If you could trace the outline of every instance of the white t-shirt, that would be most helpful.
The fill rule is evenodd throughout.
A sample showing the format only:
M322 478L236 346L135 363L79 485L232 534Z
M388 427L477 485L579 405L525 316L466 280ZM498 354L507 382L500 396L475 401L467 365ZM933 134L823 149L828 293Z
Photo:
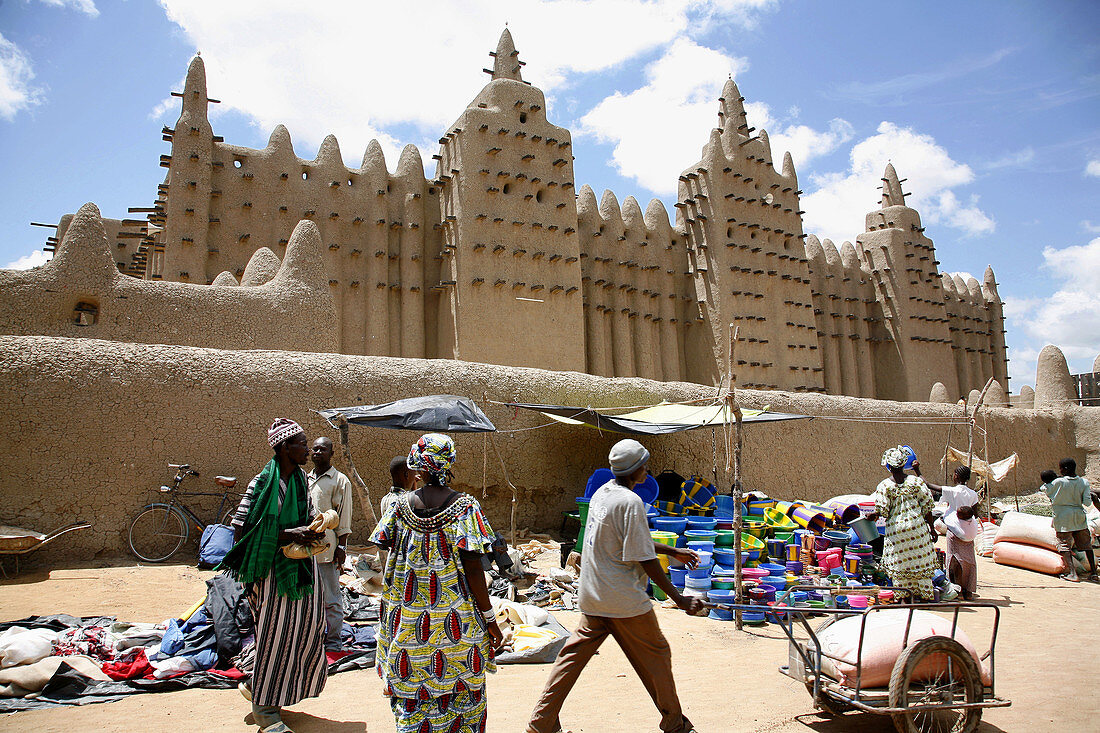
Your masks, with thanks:
M581 570L578 585L578 608L584 615L618 618L627 618L641 615L652 610L652 604L646 593L648 578L640 562L657 558L643 503L637 494L612 480L595 492L590 501L581 558Z

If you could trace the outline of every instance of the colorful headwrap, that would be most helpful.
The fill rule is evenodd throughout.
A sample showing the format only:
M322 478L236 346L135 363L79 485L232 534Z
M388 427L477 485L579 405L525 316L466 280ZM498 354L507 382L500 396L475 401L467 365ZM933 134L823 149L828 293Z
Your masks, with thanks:
M441 484L445 479L456 458L455 448L453 440L446 435L435 433L430 433L422 436L412 447L406 462L408 468L417 471L424 471L435 477Z
M278 444L293 436L304 432L301 426L297 423L287 418L277 418L268 430L268 440L270 447L274 449Z
M897 447L887 449L884 453L881 460L881 465L890 468L901 468L909 458L909 453L902 445Z

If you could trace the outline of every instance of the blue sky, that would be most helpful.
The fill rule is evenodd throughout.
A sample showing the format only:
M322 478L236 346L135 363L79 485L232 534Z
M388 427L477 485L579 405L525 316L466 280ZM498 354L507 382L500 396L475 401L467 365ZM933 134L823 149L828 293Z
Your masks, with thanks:
M747 101L750 124L769 130L775 161L791 150L804 194L805 230L839 243L863 231L863 215L878 204L877 184L887 158L895 164L947 271L981 274L992 263L1006 304L1013 390L1033 381L1037 351L1048 341L1063 347L1074 372L1090 371L1100 339L1100 3L1070 0L891 3L800 0L540 0L380 3L280 0L0 0L0 221L0 263L38 264L46 230L29 227L29 221L51 222L91 200L108 216L125 217L127 206L148 206L162 177L160 126L174 124L179 109L169 92L178 89L191 56L201 49L208 71L215 132L235 144L262 148L274 124L286 123L300 157L312 158L325 134L336 133L348 166L357 167L370 138L381 140L391 171L403 144L415 143L429 163L438 138L487 79L483 72L502 26L508 22L530 81L547 92L549 119L573 130L576 182L641 200L661 197L672 211L677 173L695 162L715 120L721 85L732 73Z

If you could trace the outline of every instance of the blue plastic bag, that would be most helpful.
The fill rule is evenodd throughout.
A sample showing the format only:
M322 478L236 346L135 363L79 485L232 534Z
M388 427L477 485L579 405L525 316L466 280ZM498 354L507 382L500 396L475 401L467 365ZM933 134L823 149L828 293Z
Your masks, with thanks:
M231 527L219 524L206 526L200 539L199 550L198 567L204 569L212 568L219 564L233 546L234 531Z

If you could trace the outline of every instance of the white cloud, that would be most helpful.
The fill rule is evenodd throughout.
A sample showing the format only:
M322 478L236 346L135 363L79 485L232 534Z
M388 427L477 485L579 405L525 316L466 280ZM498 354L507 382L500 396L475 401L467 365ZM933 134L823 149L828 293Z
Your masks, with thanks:
M49 256L42 250L35 250L29 254L21 257L5 265L3 269L16 270L25 270L45 264L49 260Z
M578 134L591 136L602 142L615 143L611 161L621 174L634 179L651 191L661 194L676 193L678 174L698 159L711 129L717 125L717 102L727 75L737 76L748 68L748 61L696 43L681 36L667 47L663 55L646 67L646 84L628 93L618 91L600 102L581 118ZM780 162L784 151L790 151L797 167L832 151L851 138L853 131L849 122L838 118L831 121L826 130L816 130L804 124L784 124L764 101L745 102L746 116L751 126L768 131L774 161ZM793 107L788 118L797 116L800 111Z
M34 75L29 57L15 44L0 34L0 117L10 121L20 111L41 103L43 90L32 85Z
M1100 224L1096 224L1089 220L1083 220L1081 223L1082 228L1086 231L1090 233L1100 233Z
M1006 316L1012 323L1009 334L1018 334L1022 342L1009 357L1014 379L1018 378L1024 383L1034 383L1035 359L1041 346L1050 343L1057 345L1070 362L1071 372L1091 371L1092 361L1100 351L1100 295L1095 286L1100 280L1100 237L1085 244L1062 248L1044 247L1041 269L1047 271L1060 285L1057 291L1046 298L1008 299L1005 306Z
M793 125L780 129L774 134L769 133L774 158L781 161L783 151L790 151L796 170L803 168L813 159L831 153L852 138L854 134L854 127L844 119L836 118L829 122L826 130L816 130L804 124Z
M676 0L518 0L505 4L482 0L459 3L437 0L378 3L336 0L320 6L295 0L160 0L168 16L204 56L211 95L224 101L220 106L244 113L265 131L284 123L296 141L314 149L328 132L337 135L347 162L356 164L371 137L381 140L388 156L397 154L397 136L434 148L434 140L458 115L488 80L479 71L493 61L488 56L507 20L525 66L524 77L549 93L579 74L604 70L665 45L694 26L689 21L707 12L742 23L773 3L769 0L739 0L683 3Z
M686 38L679 38L671 44L661 57L646 68L647 84L629 93L616 92L600 102L581 118L578 134L593 136L601 142L614 142L612 162L622 175L633 178L649 190L664 194L675 193L679 173L698 159L711 129L717 124L717 101L728 73L734 75L748 67L746 61L700 45Z
M981 167L988 170L994 170L1008 168L1021 167L1033 161L1035 157L1035 152L1033 148L1029 146L1020 150L1008 153L999 158L983 163Z
M70 7L91 17L98 17L99 11L95 4L94 0L37 0L47 6L62 8Z
M900 177L907 180L902 187L910 193L906 203L920 212L925 224L940 224L959 229L966 235L988 234L996 228L993 219L979 208L976 196L969 196L964 204L953 190L974 180L974 174L970 167L956 161L931 136L885 121L878 126L876 134L862 140L852 147L848 171L812 175L810 179L817 189L801 199L805 211L805 231L838 241L850 240L864 230L864 216L879 206L881 178L887 162L892 162Z
M1093 177L1100 177L1100 159L1092 159L1087 162L1085 170L1085 175Z

